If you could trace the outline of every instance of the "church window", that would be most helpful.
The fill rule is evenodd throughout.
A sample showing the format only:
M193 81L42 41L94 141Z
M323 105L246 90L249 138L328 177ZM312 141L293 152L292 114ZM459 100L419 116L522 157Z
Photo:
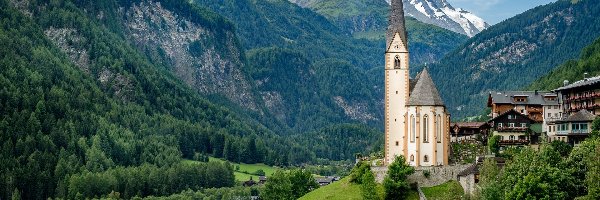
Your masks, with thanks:
M410 161L413 162L414 160L414 155L411 155L410 157Z
M396 143L396 146L399 146L399 141L394 142Z
M396 56L394 60L394 69L400 69L400 60L399 56Z
M428 143L429 142L428 138L429 134L429 124L428 122L429 120L427 115L426 114L423 118L423 138L424 136L423 141L424 143Z
M416 132L416 120L414 116L415 115L411 115L411 142L415 142Z
M396 91L396 94L398 94L398 91Z
M424 162L429 162L428 157L426 154L424 157Z
M437 127L436 134L436 139L438 143L441 143L442 133L442 122L441 117L439 114L437 117L437 125L436 123Z

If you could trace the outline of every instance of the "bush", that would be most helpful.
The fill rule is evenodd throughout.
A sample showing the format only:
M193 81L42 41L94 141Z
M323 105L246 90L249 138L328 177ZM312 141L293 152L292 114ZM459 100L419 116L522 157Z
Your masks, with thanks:
M259 169L253 173L254 175L261 176L265 176L266 173L261 169Z
M423 176L428 179L430 178L431 174L429 170L424 170L423 172Z
M370 165L368 163L364 162L360 162L352 169L349 180L351 183L362 184L362 179L365 173L371 173Z
M410 190L410 186L407 180L408 176L414 173L414 168L407 165L405 160L403 156L398 156L394 161L388 168L388 174L384 180L383 184L385 191L385 199L405 199Z

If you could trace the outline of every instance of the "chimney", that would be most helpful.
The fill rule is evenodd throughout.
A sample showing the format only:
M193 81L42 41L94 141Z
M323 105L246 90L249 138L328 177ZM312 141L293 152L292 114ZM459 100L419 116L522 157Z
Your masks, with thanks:
M535 95L538 95L538 90L535 90Z
M564 86L570 85L569 84L569 80L564 80L563 85Z
M584 74L584 81L588 81L587 80L588 73L586 71Z

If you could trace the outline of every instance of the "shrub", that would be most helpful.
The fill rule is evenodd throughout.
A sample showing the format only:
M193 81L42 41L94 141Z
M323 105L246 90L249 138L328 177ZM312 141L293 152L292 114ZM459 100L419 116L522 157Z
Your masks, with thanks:
M423 172L423 176L428 179L430 178L431 174L429 170L424 170Z

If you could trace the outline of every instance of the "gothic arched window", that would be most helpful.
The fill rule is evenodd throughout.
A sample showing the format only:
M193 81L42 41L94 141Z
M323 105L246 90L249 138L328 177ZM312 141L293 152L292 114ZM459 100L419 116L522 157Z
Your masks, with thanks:
M396 56L394 60L394 69L400 69L400 60L399 56Z
M442 124L443 124L442 122L441 115L438 114L437 119L437 125L436 123L437 127L436 134L436 139L438 143L441 143L442 135Z
M428 143L429 142L428 138L429 134L429 128L428 117L426 114L423 118L423 141L424 143Z
M426 154L424 157L424 162L429 162L428 157Z
M416 120L414 116L415 115L411 115L411 132L410 132L411 134L410 139L411 137L411 142L415 142L416 132Z
M411 155L410 157L410 161L413 162L414 160L414 155Z

